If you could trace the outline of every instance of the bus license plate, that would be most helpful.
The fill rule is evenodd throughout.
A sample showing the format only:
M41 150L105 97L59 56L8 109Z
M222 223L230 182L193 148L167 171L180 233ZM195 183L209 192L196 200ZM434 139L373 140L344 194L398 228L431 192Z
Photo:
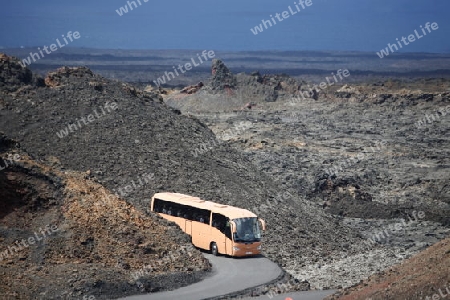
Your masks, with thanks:
M246 252L246 254L254 254L251 252Z

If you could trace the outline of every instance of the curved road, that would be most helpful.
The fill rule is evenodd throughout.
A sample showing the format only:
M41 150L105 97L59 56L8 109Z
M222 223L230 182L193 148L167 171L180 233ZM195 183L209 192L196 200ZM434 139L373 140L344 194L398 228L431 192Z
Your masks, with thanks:
M335 292L335 290L319 290L317 291L310 291L294 292L283 294L278 295L271 298L268 297L268 295L260 296L258 297L244 298L238 299L241 300L286 300L290 299L295 300L321 300Z
M220 256L216 257L210 254L204 254L207 259L212 263L212 274L200 282L172 291L126 297L122 299L133 300L171 300L175 299L192 300L198 300L227 294L267 283L277 278L282 272L280 268L275 263L264 257L240 258L233 258ZM290 295L291 299L322 299L327 295L332 293L332 291L318 291L322 293L314 292L310 292L292 293L280 296L283 300ZM305 297L306 293L310 296L315 294L316 298ZM267 296L250 299L268 299ZM278 297L274 297L271 299L278 299ZM295 295L302 296L299 298Z

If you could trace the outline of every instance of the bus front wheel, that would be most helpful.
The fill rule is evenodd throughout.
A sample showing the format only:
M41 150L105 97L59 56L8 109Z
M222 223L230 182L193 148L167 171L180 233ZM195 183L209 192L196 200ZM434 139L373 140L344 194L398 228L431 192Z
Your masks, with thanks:
M218 256L219 252L218 254L218 248L216 243L214 242L212 242L210 248L211 252L214 256Z

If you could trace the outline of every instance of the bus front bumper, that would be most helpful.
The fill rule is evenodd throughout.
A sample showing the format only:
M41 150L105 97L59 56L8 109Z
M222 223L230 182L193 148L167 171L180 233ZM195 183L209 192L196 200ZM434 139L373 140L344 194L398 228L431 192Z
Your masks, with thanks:
M261 243L255 243L251 244L235 244L233 247L233 256L239 257L250 256L261 254Z

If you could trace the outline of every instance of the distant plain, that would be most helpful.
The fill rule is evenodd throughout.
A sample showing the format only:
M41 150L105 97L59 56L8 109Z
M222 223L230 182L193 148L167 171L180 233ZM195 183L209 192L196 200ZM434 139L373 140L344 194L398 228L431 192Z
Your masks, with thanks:
M135 83L151 83L166 72L174 71L172 67L188 62L204 50L211 50L215 51L215 57L223 60L234 73L258 71L262 74L273 74L284 73L296 78L308 81L323 81L324 77L340 69L349 69L352 75L347 81L354 82L373 82L393 78L406 79L429 78L450 78L450 54L409 53L403 54L395 53L380 59L375 52L301 51L254 51L236 52L216 51L214 49L188 50L119 50L76 48L63 48L33 63L28 67L33 71L43 74L62 66L85 66L105 77ZM211 62L208 61L178 77L167 82L167 86L184 86L208 79L211 74ZM1 49L4 53L24 59L32 52L38 52L37 48L16 48L14 49Z

